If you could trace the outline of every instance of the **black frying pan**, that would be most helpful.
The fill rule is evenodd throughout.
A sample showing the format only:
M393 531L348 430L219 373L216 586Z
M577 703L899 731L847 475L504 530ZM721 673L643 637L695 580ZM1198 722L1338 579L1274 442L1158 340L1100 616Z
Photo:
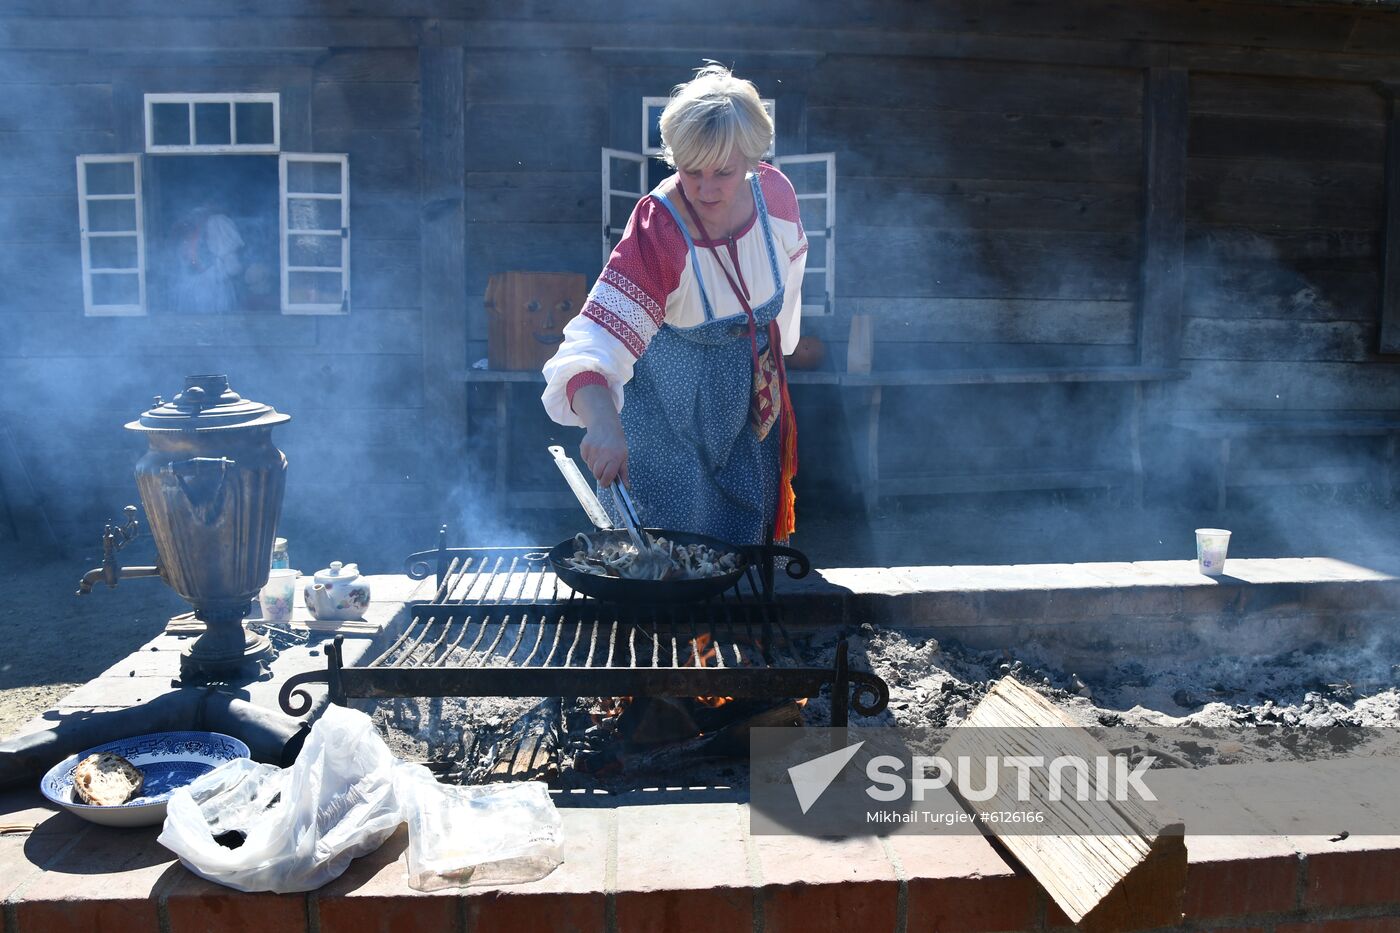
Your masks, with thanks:
M660 580L640 580L598 575L572 569L565 562L579 549L573 537L551 548L549 559L557 576L573 590L596 599L619 603L676 603L700 601L723 592L733 586L750 566L750 557L746 549L705 535L665 530L646 529L654 538L663 537L679 545L698 544L708 546L720 554L734 553L738 560L737 568L725 574L696 579ZM625 543L631 541L627 530L595 530L586 533L595 545L611 542Z

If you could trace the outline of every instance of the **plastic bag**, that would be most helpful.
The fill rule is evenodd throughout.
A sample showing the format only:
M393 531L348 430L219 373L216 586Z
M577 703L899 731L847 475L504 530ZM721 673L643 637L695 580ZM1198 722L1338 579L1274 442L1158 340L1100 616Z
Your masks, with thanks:
M218 767L171 794L159 842L176 854L190 870L207 879L244 891L299 892L314 889L341 875L354 858L376 850L404 819L394 780L398 763L366 714L331 705L313 727L298 760L287 770L241 758Z
M562 862L562 821L545 785L534 781L478 786L447 786L437 783L426 767L405 764L400 769L400 794L409 826L408 885L420 891L487 883L507 884L537 880L548 874Z

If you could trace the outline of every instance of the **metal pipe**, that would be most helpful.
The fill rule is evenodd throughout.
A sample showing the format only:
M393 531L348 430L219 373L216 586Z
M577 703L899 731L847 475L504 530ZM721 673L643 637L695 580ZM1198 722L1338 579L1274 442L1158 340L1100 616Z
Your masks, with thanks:
M252 759L287 767L298 755L311 724L324 708L324 700L310 711L305 720L297 720L211 688L185 688L124 710L68 716L49 729L16 737L0 743L0 788L36 782L49 768L70 755L105 742L155 732L184 731L214 731L230 735L247 743Z
M160 568L156 566L122 567L116 568L114 573L105 566L87 572L80 581L77 595L86 595L90 593L95 583L100 579L110 587L115 587L120 580L147 577L160 577Z

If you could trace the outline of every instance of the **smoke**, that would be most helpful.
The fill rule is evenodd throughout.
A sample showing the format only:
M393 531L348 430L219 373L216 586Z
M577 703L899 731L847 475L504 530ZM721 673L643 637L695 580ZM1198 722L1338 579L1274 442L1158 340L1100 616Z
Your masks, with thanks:
M427 422L428 396L460 374L425 371L424 274L424 175L421 64L406 20L363 21L334 49L315 28L312 3L233 50L214 19L173 20L160 43L183 48L94 55L57 51L17 51L0 58L0 130L8 142L0 151L0 354L6 369L0 416L61 536L85 544L136 495L130 472L145 443L120 427L195 372L226 372L235 390L294 416L273 435L291 463L282 529L302 570L347 558L369 569L396 570L406 553L432 546L444 521L454 545L559 541L579 524L577 513L530 513L522 508L564 488L542 448L555 442L575 452L578 433L548 424L531 385L516 386L500 409L487 385L470 392L468 447L443 462L435 441L452 427ZM794 80L781 61L756 70L715 50L779 101L780 153L835 151L838 176L836 314L805 321L803 330L826 340L828 367L842 369L851 314L875 316L877 369L990 370L1133 365L1142 209L1140 71L833 53ZM1325 230L1337 213L1318 201L1307 218L1324 232L1266 238L1216 217L1193 217L1184 323L1185 381L1144 391L1141 425L1134 427L1132 383L965 385L885 389L880 427L882 471L906 493L933 492L972 517L965 528L990 555L1185 556L1192 525L1238 522L1235 548L1296 554L1345 545L1385 553L1384 517L1339 531L1316 515L1343 504L1364 515L1373 492L1304 485L1230 489L1231 510L1215 516L1207 479L1216 453L1165 428L1167 420L1211 412L1321 419L1395 409L1394 374L1374 365L1375 230ZM177 306L170 270L206 232L182 223L204 195L237 202L244 272L267 264L268 157L143 156L152 308L145 318L83 317L74 158L85 153L141 152L143 92L279 91L284 151L349 153L352 268L349 316L282 315L273 305L198 313ZM694 65L626 67L581 48L467 50L465 71L466 365L487 355L483 295L489 274L511 269L598 272L598 149L638 146L640 96L664 93ZM861 524L846 493L866 427L838 392L803 392L802 525L839 523L846 538L901 539ZM1324 463L1380 476L1375 438L1237 447L1233 462L1283 468ZM1139 430L1149 511L1115 527L1112 548L1091 548L1096 513L1130 514L1133 433ZM1105 479L1103 487L1023 493L1016 482L1049 473ZM939 519L916 498L905 501L911 540L940 541ZM975 517L1009 512L1024 541L976 527ZM1363 205L1380 196L1363 171L1340 186ZM908 563L892 546L876 545L851 561ZM953 548L908 545L938 561L961 559ZM222 169L240 182L200 184L200 173ZM300 35L296 49L273 50L279 30ZM1223 186L1206 193L1223 203L1247 200ZM923 14L901 7L915 28Z

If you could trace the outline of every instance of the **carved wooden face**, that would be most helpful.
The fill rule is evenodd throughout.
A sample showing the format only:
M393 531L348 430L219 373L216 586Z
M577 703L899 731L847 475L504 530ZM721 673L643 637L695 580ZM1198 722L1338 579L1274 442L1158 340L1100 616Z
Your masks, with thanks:
M556 347L563 342L562 328L565 323L574 316L575 309L570 299L553 297L542 300L537 298L530 298L526 304L527 319L530 337L535 341L551 348Z
M487 290L487 309L490 316L489 357L492 368L511 369L528 369L541 367L563 343L563 328L581 309L587 295L587 282L581 274L509 272L492 276Z

